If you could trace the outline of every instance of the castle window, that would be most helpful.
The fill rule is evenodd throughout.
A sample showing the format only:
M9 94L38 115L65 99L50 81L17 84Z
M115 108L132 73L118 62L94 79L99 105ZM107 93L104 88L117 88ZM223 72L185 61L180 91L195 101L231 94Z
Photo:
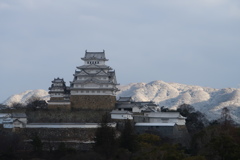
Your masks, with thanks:
M83 91L80 92L83 93Z
M92 91L93 94L95 91Z
M97 91L97 93L100 93L100 91Z
M86 92L87 93L89 93L88 89Z

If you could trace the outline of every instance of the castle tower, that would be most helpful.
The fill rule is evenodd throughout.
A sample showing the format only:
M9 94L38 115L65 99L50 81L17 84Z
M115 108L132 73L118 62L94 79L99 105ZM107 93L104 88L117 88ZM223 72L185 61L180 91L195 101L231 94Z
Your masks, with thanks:
M70 104L69 97L70 92L69 87L66 86L65 83L64 79L57 78L52 81L52 83L51 87L49 87L50 100L48 102L48 108L51 109L70 109Z
M114 70L110 67L104 64L107 60L105 56L105 52L87 52L86 50L84 58L80 58L84 61L84 65L78 66L76 72L75 70L74 78L70 85L71 96L70 99L71 103L71 107L75 109L105 109L103 110L113 109L116 102L116 93L118 90L116 86L117 82Z

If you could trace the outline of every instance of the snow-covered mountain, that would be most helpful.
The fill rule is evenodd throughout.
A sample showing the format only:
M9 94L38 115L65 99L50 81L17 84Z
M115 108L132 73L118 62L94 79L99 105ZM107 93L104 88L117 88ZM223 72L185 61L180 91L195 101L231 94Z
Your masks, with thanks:
M122 90L117 93L117 97L124 96L131 96L136 101L153 101L157 104L170 108L175 108L184 103L192 105L195 109L205 114L210 120L219 118L221 113L222 108L227 107L230 109L231 116L236 122L240 123L240 89L229 88L221 89L216 89L204 87L174 83L168 83L161 81L155 81L148 83L134 83L118 87ZM10 105L16 103L26 103L28 99L33 96L40 97L43 99L48 100L49 98L47 91L43 90L30 90L19 94L14 95L7 99L3 104Z
M176 83L168 83L161 81L154 81L149 83L133 83L125 86L121 86L120 89L121 90L118 94L118 97L123 96L131 96L136 101L153 101L157 104L170 108L175 109L180 105L185 103L193 106L197 110L205 114L209 120L217 119L220 118L222 108L227 107L229 108L231 115L235 122L240 123L240 89L229 88L219 89L189 85L180 84Z
M22 104L26 104L30 99L35 98L39 98L43 100L49 100L50 98L49 94L47 93L49 92L41 89L37 89L39 90L28 90L23 92L19 94L16 94L11 96L6 100L2 103L10 107L14 104L18 103Z

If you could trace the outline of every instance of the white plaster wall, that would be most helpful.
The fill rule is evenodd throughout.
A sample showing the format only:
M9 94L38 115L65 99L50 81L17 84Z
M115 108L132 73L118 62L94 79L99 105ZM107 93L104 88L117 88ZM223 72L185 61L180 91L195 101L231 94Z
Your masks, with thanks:
M176 118L167 118L169 119L165 118L161 118L151 117L149 120L150 123L175 123L179 125L185 125L185 120L183 120Z
M14 122L13 124L13 128L23 128L23 124L19 122Z
M70 105L70 102L48 102L49 105Z
M111 114L111 118L114 119L132 119L134 118L130 115L126 114Z
M87 60L89 61L84 61L84 65L91 65L90 63L88 64L88 62L92 62L92 64L95 64L94 61L95 63L96 61L96 65L104 65L105 63L105 61L97 60ZM100 63L98 64L97 63L98 61Z
M114 92L110 91L100 90L100 93L96 92L99 90L95 90L94 93L90 90L88 92L86 91L81 92L80 90L78 91L71 91L71 95L116 95L112 93Z
M13 128L13 124L3 124L3 127L6 128Z
M142 111L138 108L140 107L133 107L132 110L133 113L140 113Z
M97 128L101 126L101 125L97 123L93 124L95 123L76 124L70 124L72 123L66 124L67 123L63 124L37 124L31 123L33 124L28 124L27 123L26 128ZM115 128L116 127L116 123L109 123L108 126L111 127Z
M60 93L59 95L58 95L54 93L52 93L51 92L50 97L63 97L65 95Z
M27 123L27 118L13 118L12 117L13 121L17 119L25 124Z

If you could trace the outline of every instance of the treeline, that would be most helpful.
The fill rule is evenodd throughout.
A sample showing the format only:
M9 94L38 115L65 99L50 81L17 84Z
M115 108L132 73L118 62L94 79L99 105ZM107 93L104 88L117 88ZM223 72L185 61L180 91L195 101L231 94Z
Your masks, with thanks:
M111 160L236 160L240 159L240 129L232 120L228 108L223 108L222 111L221 118L210 123L201 112L197 111L190 105L184 104L177 109L183 116L187 117L186 122L186 126L189 132L189 146L183 146L180 144L175 144L168 139L151 134L145 134L137 135L134 131L134 125L132 121L128 120L124 121L124 126L120 131L107 125L111 120L110 116L106 114L102 117L101 126L97 130L95 136L95 143L92 150L83 152L70 148L64 143L60 143L56 149L47 151L43 149L43 141L36 135L32 137L32 149L29 153L22 149L24 144L22 137L13 133L7 134L0 130L0 159L30 159L34 158L49 159L63 159L102 160L108 159Z
M124 128L119 135L114 129L107 126L107 117L103 118L102 127L97 130L94 150L101 155L103 159L142 160L236 160L240 159L240 128L233 122L228 108L223 108L220 119L209 122L201 112L195 110L191 105L183 104L177 109L183 116L187 117L186 122L186 126L189 132L189 146L183 146L180 144L175 144L167 139L151 134L144 134L138 135L134 133L133 125L131 121L125 121Z

